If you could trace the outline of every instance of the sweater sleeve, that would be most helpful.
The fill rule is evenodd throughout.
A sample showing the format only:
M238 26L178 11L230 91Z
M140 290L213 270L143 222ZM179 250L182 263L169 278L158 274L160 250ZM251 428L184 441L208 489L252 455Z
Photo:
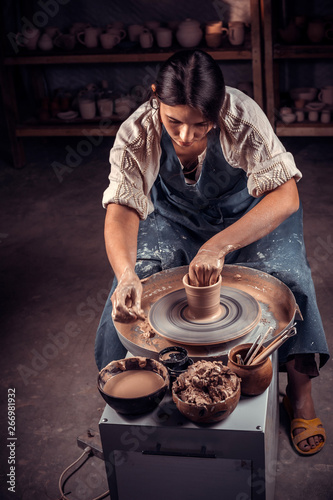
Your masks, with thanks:
M127 206L136 210L141 219L145 219L154 209L150 196L150 192L159 171L159 161L161 153L160 143L161 129L157 111L150 106L149 102L139 107L120 127L110 154L110 162L109 187L104 191L102 203L105 209L108 204L113 203Z
M228 162L235 168L241 168L246 171L248 179L248 191L252 196L257 197L276 188L294 177L297 182L303 176L296 165L292 154L286 150L274 132L266 116L259 106L250 98L238 90L227 88L226 99L221 114L222 125L220 138L223 151Z

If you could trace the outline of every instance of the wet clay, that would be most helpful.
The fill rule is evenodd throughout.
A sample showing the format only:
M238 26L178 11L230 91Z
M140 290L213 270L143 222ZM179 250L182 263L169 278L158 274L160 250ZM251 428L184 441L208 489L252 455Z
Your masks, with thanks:
M173 384L173 390L182 401L200 406L204 406L208 404L220 402L225 400L234 394L239 389L240 379L228 367L224 366L222 362L216 361L198 361L188 368L187 372L181 375Z
M134 398L143 397L153 393L160 389L164 386L165 382L161 376L154 372L146 370L128 370L110 378L105 384L103 388L104 392L113 397L122 398Z

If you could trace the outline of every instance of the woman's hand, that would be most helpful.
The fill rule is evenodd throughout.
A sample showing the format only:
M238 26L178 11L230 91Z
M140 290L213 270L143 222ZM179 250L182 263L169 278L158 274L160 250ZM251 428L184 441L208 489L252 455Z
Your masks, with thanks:
M118 282L118 285L111 298L112 304L113 305L112 316L113 320L121 322L130 322L139 319L145 319L143 311L141 307L142 285L136 273L131 268L127 267L121 276Z
M215 284L218 280L223 268L224 262L224 257L219 256L220 252L218 250L208 249L201 248L190 264L189 269L189 281L192 286L207 286Z

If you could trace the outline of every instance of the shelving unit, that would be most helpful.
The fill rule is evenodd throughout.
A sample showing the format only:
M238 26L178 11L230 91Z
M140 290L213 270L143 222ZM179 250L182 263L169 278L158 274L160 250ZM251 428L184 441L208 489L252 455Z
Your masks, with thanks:
M288 45L276 42L276 33L277 27L273 22L276 16L272 9L272 0L262 0L261 5L263 29L264 41L264 66L266 95L265 104L265 110L270 122L275 129L277 136L333 136L333 122L326 124L318 123L320 122L313 123L306 121L298 123L285 124L279 119L278 112L280 105L279 74L281 62L288 60L300 60L309 62L313 61L330 60L333 62L333 43L329 45L319 44ZM333 63L332 65L332 76L333 74Z
M10 54L6 50L2 60L2 75L1 84L14 166L19 167L24 166L25 160L22 138L27 137L79 136L83 135L103 135L114 136L119 128L119 122L115 121L105 127L98 127L96 119L92 121L76 119L66 123L60 120L44 121L39 123L34 116L23 123L20 118L13 74L15 67L26 66L34 75L36 94L42 97L44 92L40 68L46 65L72 65L107 64L134 64L158 62L166 60L177 50L182 49L178 44L168 49L162 50L157 48L147 50L137 49L130 52L115 48L110 51L99 49L84 50L79 48L69 52L57 49L46 53L38 50L31 52L22 50L17 56ZM219 49L210 49L203 45L197 48L207 51L216 61L250 61L252 65L253 91L256 102L263 108L264 106L262 72L262 61L259 0L251 0L251 28L249 37L242 46L232 46L227 42Z

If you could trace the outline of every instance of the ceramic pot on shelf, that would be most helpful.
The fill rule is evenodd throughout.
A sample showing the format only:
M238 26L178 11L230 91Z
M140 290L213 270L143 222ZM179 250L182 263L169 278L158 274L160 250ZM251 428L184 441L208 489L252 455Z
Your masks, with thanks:
M197 21L189 18L184 21L180 23L177 31L176 36L178 42L182 47L189 48L197 46L200 42L202 38L203 33L200 27L200 23Z

